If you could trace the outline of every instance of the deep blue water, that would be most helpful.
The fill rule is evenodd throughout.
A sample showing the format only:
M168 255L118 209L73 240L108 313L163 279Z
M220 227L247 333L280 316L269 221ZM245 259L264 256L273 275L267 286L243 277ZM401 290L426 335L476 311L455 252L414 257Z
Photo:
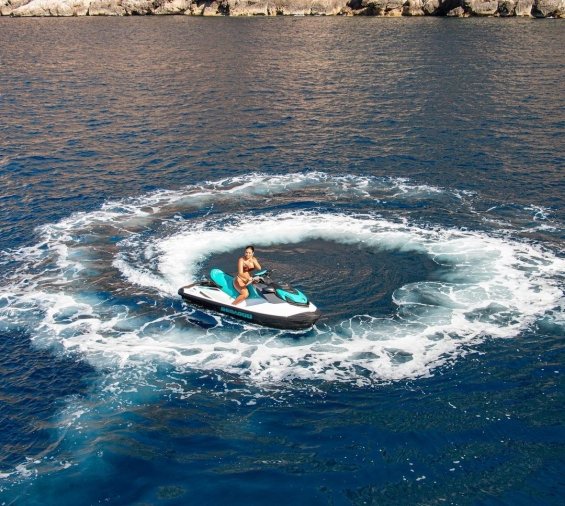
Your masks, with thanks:
M168 17L119 19L0 19L0 505L17 504L427 504L561 504L564 491L564 235L565 34L561 20L441 19L199 19ZM244 245L255 243L260 262L305 291L324 313L312 331L288 332L256 327L185 306L176 293L178 287L202 276L213 266L232 270Z

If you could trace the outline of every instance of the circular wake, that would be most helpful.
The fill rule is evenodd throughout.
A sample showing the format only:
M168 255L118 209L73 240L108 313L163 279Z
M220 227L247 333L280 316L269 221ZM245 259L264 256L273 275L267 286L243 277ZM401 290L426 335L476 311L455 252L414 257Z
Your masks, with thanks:
M6 330L20 326L29 330L36 345L80 354L95 366L119 368L128 365L142 368L164 363L179 369L228 372L261 384L297 379L333 381L363 384L429 375L435 368L461 355L469 346L487 337L513 337L545 314L561 322L563 259L531 242L513 237L512 223L486 230L485 222L494 218L476 211L471 202L477 197L430 187L412 186L408 181L350 176L337 178L318 173L303 175L234 178L108 203L95 212L74 214L60 223L44 225L38 232L41 239L35 246L3 252L2 263L5 274L0 297L0 325ZM177 296L178 288L203 276L211 265L228 269L247 244L254 243L263 265L273 267L306 293L325 313L313 330L296 333L257 327L186 306ZM463 223L475 225L467 230L452 221L459 212Z

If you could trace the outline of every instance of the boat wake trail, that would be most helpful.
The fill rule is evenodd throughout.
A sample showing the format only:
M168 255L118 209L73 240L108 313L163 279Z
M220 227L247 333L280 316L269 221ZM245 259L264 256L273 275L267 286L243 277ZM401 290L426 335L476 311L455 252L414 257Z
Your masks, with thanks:
M262 175L209 182L175 191L162 191L104 205L97 211L73 214L59 223L43 225L37 232L39 239L34 246L2 252L1 265L4 275L0 297L0 325L4 331L27 328L35 346L80 356L96 367L106 370L154 370L160 363L179 371L221 372L239 377L256 385L288 384L299 389L297 380L342 382L362 385L427 376L440 366L450 363L486 338L512 338L542 318L563 326L563 276L565 261L549 248L544 248L523 234L538 227L544 231L561 228L551 220L551 213L532 206L515 211L512 218L493 207L478 212L478 195L412 184L405 180L348 176L335 178L320 172L301 175ZM210 266L232 269L242 248L253 242L262 261L305 290L324 314L313 330L294 332L262 328L185 306L176 293L179 287L202 278Z

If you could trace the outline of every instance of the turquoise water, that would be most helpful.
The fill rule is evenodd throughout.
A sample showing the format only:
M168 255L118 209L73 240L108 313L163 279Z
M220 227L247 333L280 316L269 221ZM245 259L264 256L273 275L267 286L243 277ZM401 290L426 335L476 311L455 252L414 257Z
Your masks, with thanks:
M564 129L563 30L560 21L473 19L191 19L170 17L118 19L0 19L0 238L0 504L560 504L564 493L563 366ZM263 265L306 293L324 313L315 328L302 332L272 331L184 305L176 289L205 275L212 266L234 271L237 255L252 242Z

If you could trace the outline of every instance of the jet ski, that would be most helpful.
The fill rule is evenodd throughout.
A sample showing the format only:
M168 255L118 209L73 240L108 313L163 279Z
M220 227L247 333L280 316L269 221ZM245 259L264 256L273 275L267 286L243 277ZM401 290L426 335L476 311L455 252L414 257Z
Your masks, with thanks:
M286 284L274 282L270 277L270 271L264 269L253 276L253 283L248 285L249 297L236 306L232 303L239 294L234 286L234 277L218 269L211 269L209 278L180 288L177 292L189 303L216 311L248 322L281 329L299 330L311 327L321 317L321 312L308 299L301 291Z

